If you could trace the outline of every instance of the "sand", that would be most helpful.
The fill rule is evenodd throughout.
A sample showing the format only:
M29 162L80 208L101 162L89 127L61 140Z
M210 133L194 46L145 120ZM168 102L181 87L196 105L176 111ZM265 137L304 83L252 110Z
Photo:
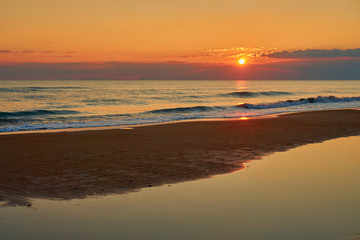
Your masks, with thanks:
M150 126L138 127L130 130L118 129L87 131L6 135L0 136L0 200L5 205L30 205L33 198L61 199L69 199L136 191L142 188L193 180L244 169L246 161L261 159L262 156L279 151L283 151L306 144L342 137L360 135L360 110L332 110L289 114L271 118L240 120L184 122Z

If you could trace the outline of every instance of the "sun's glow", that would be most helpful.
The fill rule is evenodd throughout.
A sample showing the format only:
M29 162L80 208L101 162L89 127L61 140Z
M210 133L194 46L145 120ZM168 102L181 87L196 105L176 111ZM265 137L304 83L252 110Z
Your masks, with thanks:
M249 117L240 117L239 120L249 120Z
M245 59L241 59L238 61L239 63L240 64L242 65L245 64L246 60L245 62Z

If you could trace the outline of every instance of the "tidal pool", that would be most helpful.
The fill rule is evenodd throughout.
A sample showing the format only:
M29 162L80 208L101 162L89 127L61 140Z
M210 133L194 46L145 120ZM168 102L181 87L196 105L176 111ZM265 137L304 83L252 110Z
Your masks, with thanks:
M286 152L279 152L248 163L246 169L229 174L220 175L207 179L144 189L138 192L77 200L61 201L35 199L32 207L0 207L0 239L131 239L253 239L318 239L360 239L360 193L359 189L360 177L360 136L330 140L322 143L305 145Z

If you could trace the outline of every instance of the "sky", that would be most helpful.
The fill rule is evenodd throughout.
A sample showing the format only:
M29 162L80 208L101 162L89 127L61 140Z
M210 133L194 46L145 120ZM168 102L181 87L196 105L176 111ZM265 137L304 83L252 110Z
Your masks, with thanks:
M309 0L297 1L271 0L150 0L52 0L0 0L0 79L360 79L360 0ZM240 66L237 61L242 58L247 62Z

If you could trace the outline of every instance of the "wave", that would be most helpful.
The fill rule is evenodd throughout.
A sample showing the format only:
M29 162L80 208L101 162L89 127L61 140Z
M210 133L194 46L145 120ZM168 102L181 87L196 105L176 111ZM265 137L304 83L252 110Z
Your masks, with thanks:
M8 132L25 131L49 129L64 129L73 128L96 127L116 126L137 125L196 119L233 118L237 118L240 116L247 116L251 117L290 112L308 111L330 109L335 109L359 106L360 101L360 97L349 97L319 96L315 98L308 98L261 104L250 104L248 103L239 105L215 106L204 106L184 107L160 109L145 112L122 114L94 115L89 115L85 112L82 116L80 112L70 111L38 110L33 111L11 112L0 112L0 132ZM290 107L302 104L306 104L297 108ZM45 116L38 117L35 115L45 115ZM45 114L50 114L48 117Z
M80 101L83 102L90 106L115 105L146 105L149 104L145 101L136 101L129 99L130 100L122 99L86 99L88 100L84 100Z
M72 87L68 86L70 87L23 87L5 88L0 88L0 92L33 92L47 90L63 90L80 89L89 89L85 87Z
M305 104L322 103L346 102L359 101L360 101L360 97L343 97L341 98L333 96L320 96L316 97L304 98L296 100L291 100L276 102L261 104L255 104L245 103L237 105L236 107L251 109L262 109L277 108L293 106Z
M162 114L183 113L198 112L207 112L226 109L226 107L214 106L216 107L202 106L196 106L194 107L187 107L171 108L154 110L146 112L144 113Z
M0 118L17 117L38 116L47 115L55 115L72 114L76 114L80 112L69 110L33 110L31 111L27 111L9 112L0 112Z
M295 94L290 92L276 91L256 92L244 91L243 91L239 91L241 92L234 92L222 94L217 95L219 96L228 97L249 97L266 96L274 96L289 95L293 95Z

